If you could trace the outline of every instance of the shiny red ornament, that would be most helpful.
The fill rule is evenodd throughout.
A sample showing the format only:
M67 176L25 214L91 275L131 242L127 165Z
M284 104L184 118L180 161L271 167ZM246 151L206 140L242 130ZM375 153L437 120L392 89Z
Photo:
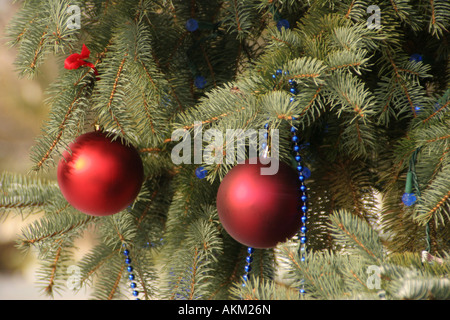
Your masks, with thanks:
M75 141L69 145L70 153L64 150L63 157L58 164L57 179L61 192L68 202L76 209L89 215L98 216L112 215L128 207L136 198L141 188L143 181L143 166L142 161L136 149L130 145L124 145L119 139L113 140L102 132L96 131L81 135Z
M301 226L301 218L300 209L302 205L299 192L300 184L297 173L288 165L280 161L278 171L272 175L262 175L260 169L264 167L270 167L270 163L266 165L261 163L258 159L255 165L249 159L230 170L220 184L217 196L217 208L220 221L229 235L242 244L256 248L271 248L295 235ZM272 157L269 161L278 161Z

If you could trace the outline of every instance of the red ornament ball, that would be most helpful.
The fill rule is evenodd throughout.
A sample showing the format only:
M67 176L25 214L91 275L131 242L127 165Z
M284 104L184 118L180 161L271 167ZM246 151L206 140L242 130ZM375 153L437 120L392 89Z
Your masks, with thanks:
M278 160L274 158L268 158L269 164L264 164L258 159L247 160L231 169L222 181L217 194L217 208L220 221L229 235L242 244L256 248L271 248L295 235L301 226L301 217L300 210L302 203L299 190L300 184L297 173L288 165L280 161L278 170L274 175L261 175L261 167L270 167L272 162Z
M64 151L63 156L58 165L57 178L60 189L63 195L72 206L80 211L92 216L105 216L114 214L128 207L136 198L141 188L143 181L143 166L142 161L136 149L130 145L125 145L118 139L113 141L105 132L96 131L81 135L75 141L69 145L70 152Z

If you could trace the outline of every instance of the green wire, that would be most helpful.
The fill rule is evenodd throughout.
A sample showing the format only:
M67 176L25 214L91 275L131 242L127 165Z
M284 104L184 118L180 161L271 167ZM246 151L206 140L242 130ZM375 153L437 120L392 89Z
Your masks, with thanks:
M415 164L417 159L417 155L420 151L420 147L415 150L414 151L411 157L410 162L408 174L412 175L413 184L418 198L420 198L421 195L418 181L415 168ZM430 226L430 222L428 221L425 228L426 240L427 246L425 251L430 252L431 248Z

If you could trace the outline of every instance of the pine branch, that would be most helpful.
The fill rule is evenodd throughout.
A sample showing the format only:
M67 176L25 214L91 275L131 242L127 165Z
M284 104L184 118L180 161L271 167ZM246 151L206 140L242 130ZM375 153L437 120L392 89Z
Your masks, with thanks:
M356 250L362 254L362 256L375 263L380 263L384 258L384 252L380 239L374 230L366 223L359 218L342 210L334 213L330 218L331 222L330 227L336 240L343 245L343 247Z
M59 192L58 187L51 181L37 177L15 174L7 172L3 172L0 176L0 216L6 218L9 213L16 212L20 214L32 214L42 211L52 200L55 193Z
M58 239L63 239L76 237L91 223L97 220L95 217L82 214L74 214L74 212L62 212L56 215L47 215L27 226L27 228L23 229L21 239L18 240L18 244L19 248L28 249L33 245L42 246L44 249L48 243L52 243L58 241Z

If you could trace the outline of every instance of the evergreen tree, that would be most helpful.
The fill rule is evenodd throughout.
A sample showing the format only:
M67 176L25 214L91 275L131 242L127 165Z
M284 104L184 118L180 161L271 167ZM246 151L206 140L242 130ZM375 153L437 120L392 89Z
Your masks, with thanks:
M43 217L29 224L19 236L18 246L25 250L37 248L41 264L38 281L48 295L67 288L71 275L67 268L76 264L80 269L79 287L93 286L93 299L115 299L127 297L130 291L124 252L131 258L140 299L449 299L450 199L449 35L450 3L446 0L313 1L305 0L120 0L36 0L22 2L22 7L8 28L9 43L19 49L16 63L18 75L33 77L49 55L55 55L61 68L57 79L47 91L48 120L30 153L34 166L28 176L5 172L0 177L0 214L3 219L11 215L30 216L44 211ZM177 142L171 134L180 128L193 137L200 122L202 130L217 129L225 135L227 129L262 129L266 123L279 131L279 159L289 164L292 160L291 126L298 128L303 164L309 168L307 254L302 254L297 236L273 249L255 249L249 280L242 286L247 248L230 237L219 221L216 205L217 189L234 164L212 162L175 164L170 156ZM145 179L140 193L131 207L106 218L87 215L76 210L63 197L56 182L43 178L43 172L54 170L68 144L84 132L93 131L96 125L137 147L144 163ZM87 230L96 233L98 242L81 261L74 261L75 243ZM80 53L83 43L91 52L88 65L72 70L64 69L64 60L71 54ZM402 203L403 193L414 194L416 203ZM199 166L207 171L206 179L200 179L195 173ZM81 15L79 28L70 26L76 19L76 7ZM222 154L228 145L215 143L215 152ZM203 153L212 145L203 141Z

